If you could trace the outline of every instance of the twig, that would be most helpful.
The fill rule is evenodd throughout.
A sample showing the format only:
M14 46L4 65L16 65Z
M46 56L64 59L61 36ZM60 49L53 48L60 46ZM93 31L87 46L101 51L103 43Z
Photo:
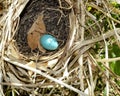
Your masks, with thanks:
M101 59L96 59L97 62L102 62L100 63L107 62L112 62L120 60L120 57L115 57L117 58L111 58L105 59L107 58Z
M88 3L90 4L87 3L87 5L92 7L98 10L99 11L112 20L120 24L120 21L116 19L115 19L109 14L105 12L99 7L92 3L93 4Z
M71 55L72 53L73 52L79 49L84 46L98 42L103 40L103 35L100 36L95 38L96 39L85 40L81 42L76 42L72 49L70 50L72 50ZM104 33L104 37L105 39L110 38L110 37L115 35L115 31L114 33L115 30L109 30L108 32ZM120 28L116 28L116 31L119 35L120 33Z
M109 80L108 82L109 76L109 72L106 68L106 75L108 79L106 79L106 96L109 96ZM108 46L106 41L104 37L104 35L103 35L105 46L105 58L108 59ZM107 68L109 68L109 62L105 62Z
M59 1L60 8L68 10L72 8L73 6L69 0L64 0L70 5L67 7L63 7L62 5L62 1L60 0Z
M81 90L84 90L84 86L83 73L83 55L80 55L79 59L78 60L80 69L79 72L80 86ZM78 0L78 2L77 3L81 5L78 5L78 10L82 11L81 12L81 17L79 15L78 18L79 20L80 19L82 25L85 25L85 8L83 0ZM81 41L85 40L84 39L84 36L85 28L81 26L77 27L79 28L78 31L78 32L80 36ZM80 8L79 10L79 6L81 6ZM79 18L79 17L80 17L80 18Z

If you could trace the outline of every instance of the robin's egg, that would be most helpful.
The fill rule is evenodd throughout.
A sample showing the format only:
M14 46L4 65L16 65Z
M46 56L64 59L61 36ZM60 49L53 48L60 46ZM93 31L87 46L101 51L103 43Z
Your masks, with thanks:
M47 34L46 34L42 36L41 35L40 42L41 45L44 49L49 50L56 50L57 49L59 44L58 43L56 38L51 35Z

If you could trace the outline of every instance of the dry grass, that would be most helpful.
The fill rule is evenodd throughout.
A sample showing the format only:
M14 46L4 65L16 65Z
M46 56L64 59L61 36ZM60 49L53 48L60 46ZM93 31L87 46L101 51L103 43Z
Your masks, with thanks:
M82 96L119 96L120 94L119 89L120 91L120 85L115 82L120 80L120 77L111 70L109 66L111 62L120 60L120 57L109 58L109 45L115 43L119 46L120 42L120 28L116 26L120 24L120 20L113 18L112 13L116 14L120 14L120 9L113 7L109 1L105 0L98 1L98 0L93 1L87 0L88 1L79 0L73 1L75 0L58 0L59 6L59 10L64 13L63 10L70 10L69 15L69 36L65 45L56 52L47 56L40 56L36 53L37 54L31 56L27 56L21 53L16 46L16 41L14 37L18 29L20 21L20 15L23 10L26 6L29 0L11 0L9 1L5 0L0 2L4 6L0 11L1 16L0 19L0 64L1 64L0 68L0 72L1 96L8 96L16 94L16 95L35 96L77 96L75 95ZM96 53L95 48L96 44L99 44L99 46ZM104 54L104 58L100 56ZM66 4L68 5L64 5L64 1Z

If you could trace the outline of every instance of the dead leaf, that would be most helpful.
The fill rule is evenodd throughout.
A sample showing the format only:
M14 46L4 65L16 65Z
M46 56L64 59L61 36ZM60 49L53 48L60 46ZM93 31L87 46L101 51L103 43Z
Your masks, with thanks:
M36 69L36 65L35 62L31 61L30 62L26 64L28 66ZM28 73L31 77L33 75L33 71L28 71Z
M38 32L43 33L47 32L46 31L46 29L43 19L43 14L42 14L39 16L38 17L35 24L37 28Z
M38 43L40 36L41 35L37 32L33 32L33 33L28 34L27 38L29 47L33 50L37 48L38 47Z
M46 32L46 28L43 20L43 14L40 14L36 20L33 24L29 31L27 36L28 44L32 50L36 49L38 47L38 43L40 36L41 36Z
M39 41L38 42L38 46L39 50L43 53L47 52L46 51L41 45Z

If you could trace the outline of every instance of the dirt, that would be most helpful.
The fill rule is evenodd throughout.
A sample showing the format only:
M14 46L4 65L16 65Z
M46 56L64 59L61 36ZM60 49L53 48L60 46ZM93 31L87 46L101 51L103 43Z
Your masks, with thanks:
M20 22L18 30L16 33L15 38L17 45L18 50L23 54L26 55L31 55L35 53L39 53L38 52L43 55L47 55L52 53L53 54L65 45L69 34L69 16L70 10L60 9L59 2L56 0L30 0L30 1L26 6L20 16L21 19ZM46 27L46 29L49 34L54 35L57 39L59 43L59 47L58 50L53 51L51 52L52 51L47 51L47 52L43 54L37 49L33 50L32 51L28 45L27 40L27 33L36 19L37 17L42 11L44 15L43 19ZM63 2L64 6L67 6L66 2Z

